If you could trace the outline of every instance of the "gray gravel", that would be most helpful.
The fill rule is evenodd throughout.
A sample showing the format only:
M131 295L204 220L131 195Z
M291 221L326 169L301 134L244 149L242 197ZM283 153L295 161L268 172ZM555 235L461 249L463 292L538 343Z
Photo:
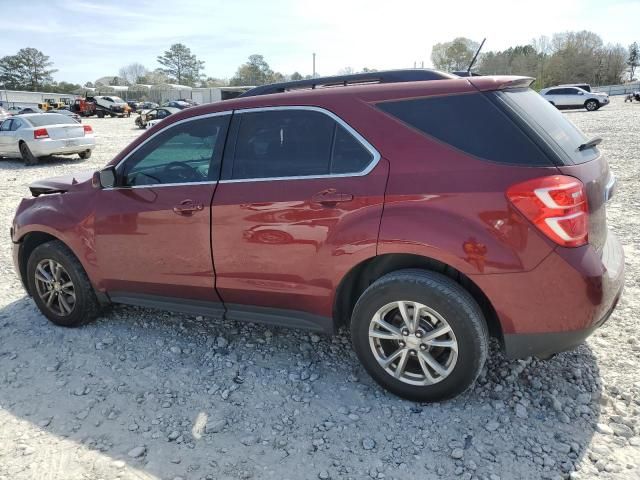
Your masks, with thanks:
M548 361L506 361L493 346L491 358L474 389L447 403L426 405L399 400L378 388L360 368L345 332L331 337L134 308L116 307L96 322L80 329L56 328L44 319L24 294L13 271L8 237L0 246L0 480L31 479L307 479L433 479L440 478L483 479L640 478L640 378L639 374L640 212L640 103L626 104L616 97L613 104L597 112L576 111L565 114L589 135L604 137L603 148L620 182L619 192L609 208L609 223L623 241L627 259L626 294L611 320L582 347ZM90 161L56 159L28 169L16 160L0 160L0 231L8 232L15 207L31 180L101 166L138 134L131 119L90 119L99 143Z

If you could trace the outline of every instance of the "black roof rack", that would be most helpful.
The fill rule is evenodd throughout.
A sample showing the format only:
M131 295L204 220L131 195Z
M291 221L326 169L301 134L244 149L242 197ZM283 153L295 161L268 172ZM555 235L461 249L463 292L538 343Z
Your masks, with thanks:
M244 97L263 95L275 93L282 93L286 91L298 89L313 89L321 87L346 86L350 84L385 83L396 83L418 81L439 80L457 78L457 76L434 70L426 69L407 69L403 70L392 70L313 78L313 79L293 81L269 84L256 87L249 90L239 96Z

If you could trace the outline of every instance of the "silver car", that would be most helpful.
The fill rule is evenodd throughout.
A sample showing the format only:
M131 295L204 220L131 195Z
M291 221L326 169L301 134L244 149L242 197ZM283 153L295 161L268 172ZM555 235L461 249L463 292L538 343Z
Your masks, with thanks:
M95 144L95 140L92 128L88 125L82 125L67 115L46 113L48 114L26 114L15 116L5 120L0 125L0 156L9 157L21 157L27 165L37 164L39 157L54 155L67 155L78 154L81 159L89 159Z

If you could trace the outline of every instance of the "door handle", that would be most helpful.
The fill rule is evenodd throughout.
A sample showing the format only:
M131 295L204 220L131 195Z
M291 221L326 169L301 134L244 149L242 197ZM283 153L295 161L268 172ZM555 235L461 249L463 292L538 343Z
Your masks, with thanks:
M337 192L336 189L328 189L313 195L312 200L313 203L319 203L325 205L334 205L340 202L347 202L353 200L354 196L352 194L340 193Z
M187 199L182 201L179 205L173 208L174 213L181 215L191 215L195 212L200 211L204 208L202 204L195 204L191 199Z

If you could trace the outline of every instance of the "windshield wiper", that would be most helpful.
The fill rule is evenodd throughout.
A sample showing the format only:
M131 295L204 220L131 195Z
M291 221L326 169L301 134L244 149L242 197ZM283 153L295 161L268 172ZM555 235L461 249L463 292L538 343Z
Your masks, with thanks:
M602 138L600 137L596 137L578 146L578 151L582 151L588 149L593 148L600 144L602 142Z

